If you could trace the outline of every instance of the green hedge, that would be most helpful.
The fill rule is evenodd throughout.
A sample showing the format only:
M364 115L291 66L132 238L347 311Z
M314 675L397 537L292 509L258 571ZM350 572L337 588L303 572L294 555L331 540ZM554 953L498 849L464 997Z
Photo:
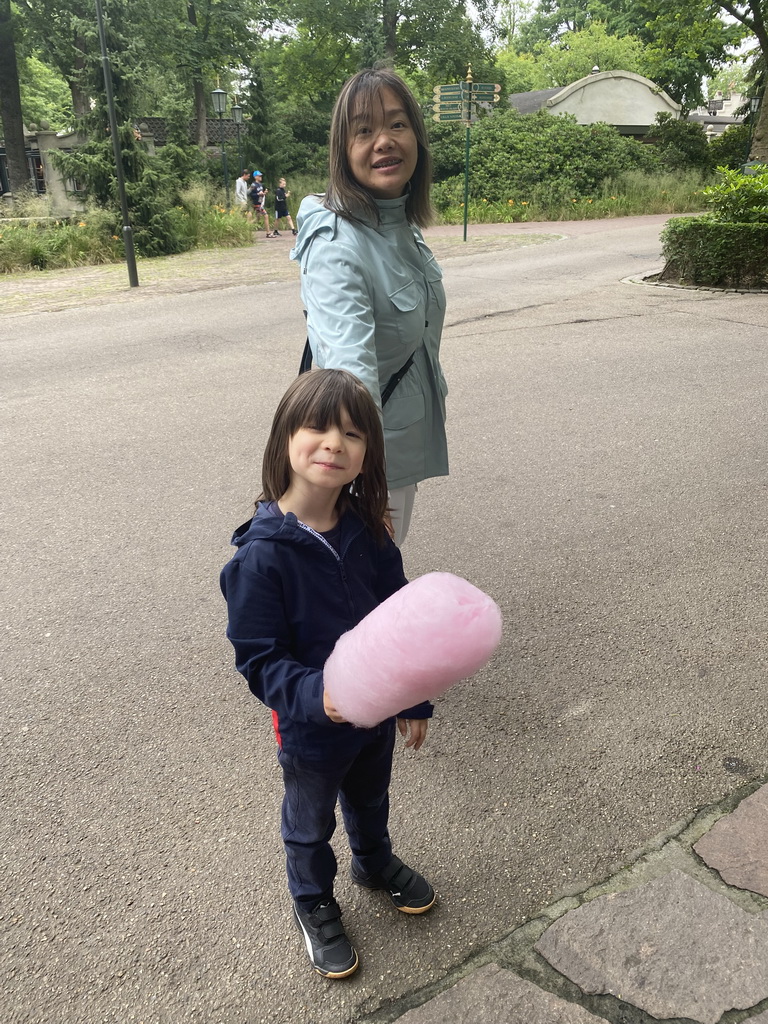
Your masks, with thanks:
M730 223L721 221L710 215L705 216L676 218L668 222L661 236L662 250L666 264L660 280L677 280L681 283L731 287L768 287L768 223Z

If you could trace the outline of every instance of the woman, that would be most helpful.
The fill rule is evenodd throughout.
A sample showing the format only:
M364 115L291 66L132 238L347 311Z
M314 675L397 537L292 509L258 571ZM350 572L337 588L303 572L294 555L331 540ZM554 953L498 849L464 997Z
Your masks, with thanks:
M302 296L307 312L307 330L313 357L319 367L348 369L365 383L383 414L390 502L396 544L401 545L408 530L417 482L448 473L445 416L446 383L438 360L445 305L441 271L418 230L430 222L432 211L429 196L431 164L424 122L419 106L405 83L390 70L365 70L352 77L342 89L333 112L330 137L330 182L325 195L305 197L298 214L299 233L291 257L301 263Z

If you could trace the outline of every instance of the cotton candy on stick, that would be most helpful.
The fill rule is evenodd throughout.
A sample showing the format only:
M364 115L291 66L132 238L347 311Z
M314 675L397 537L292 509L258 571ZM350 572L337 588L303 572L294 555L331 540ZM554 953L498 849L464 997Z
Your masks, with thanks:
M338 640L324 667L324 685L335 708L348 721L360 727L370 728L398 712L437 696L456 683L473 675L489 660L501 638L502 622L500 610L492 599L464 579L448 573L430 573L416 579L390 597Z

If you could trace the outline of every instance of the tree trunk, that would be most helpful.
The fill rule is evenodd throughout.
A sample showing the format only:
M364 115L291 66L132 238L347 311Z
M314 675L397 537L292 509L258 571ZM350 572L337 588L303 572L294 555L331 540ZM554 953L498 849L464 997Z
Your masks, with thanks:
M72 99L73 109L76 118L82 121L90 112L90 97L87 90L83 88L84 75L87 67L86 54L86 43L84 38L78 35L75 41L76 56L74 62L73 74L67 80Z
M384 39L384 52L387 60L394 63L396 57L397 45L396 33L398 20L398 9L397 0L382 0L382 28Z
M750 148L750 160L756 160L768 166L768 84L762 98L756 122L753 129L752 140Z
M194 90L194 101L196 122L197 144L201 150L205 150L208 144L207 127L207 111L206 96L204 86L202 79L196 77L193 82Z
M0 106L2 110L2 123L8 169L8 174L11 190L17 195L31 186L29 171L26 155L17 65L10 0L0 0Z
M205 150L208 144L206 114L207 110L202 71L201 67L194 67L192 74L197 143L200 150ZM194 27L197 33L199 29L196 10L194 0L187 0L187 15L189 23Z

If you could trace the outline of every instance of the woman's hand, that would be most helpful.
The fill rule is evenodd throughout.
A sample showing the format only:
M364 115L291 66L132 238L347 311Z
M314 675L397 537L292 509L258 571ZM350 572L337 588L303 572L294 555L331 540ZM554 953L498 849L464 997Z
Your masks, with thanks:
M323 697L323 706L326 714L334 723L343 723L347 721L339 713L331 701L327 692L327 690L324 690Z
M405 747L407 748L411 747L416 751L420 749L426 737L429 719L409 719L397 718L397 726L401 735L406 738Z

